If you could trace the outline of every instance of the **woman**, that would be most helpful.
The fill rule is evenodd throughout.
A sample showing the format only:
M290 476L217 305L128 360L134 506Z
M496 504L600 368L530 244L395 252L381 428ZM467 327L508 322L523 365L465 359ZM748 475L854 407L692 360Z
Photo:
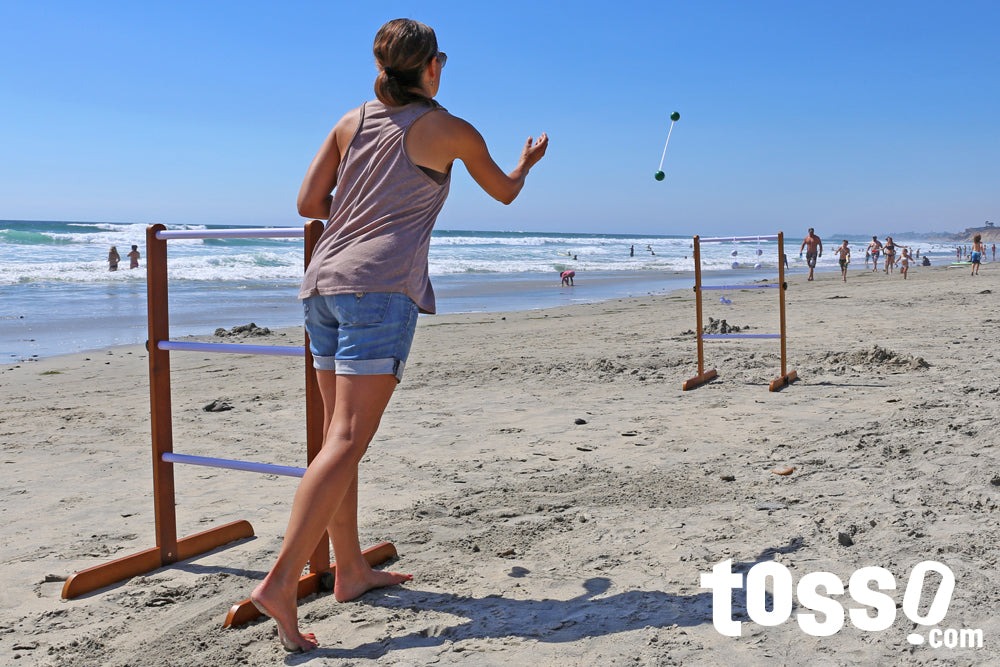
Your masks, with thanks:
M111 246L108 256L109 271L118 271L118 265L121 260L121 258L117 250L116 246Z
M337 566L334 595L338 601L352 600L371 589L409 581L409 575L373 570L362 557L357 528L358 467L403 370L419 312L434 313L436 300L426 272L431 229L448 193L453 161L460 159L481 188L506 205L516 198L531 167L543 157L548 141L544 132L535 142L529 136L514 170L506 175L494 162L481 135L471 124L449 114L435 100L447 55L438 51L435 34L429 26L404 18L386 23L377 33L373 49L379 73L375 83L376 99L350 111L337 122L310 165L298 195L298 210L302 216L328 220L304 277L300 294L324 408L324 444L305 474L296 493L284 541L275 565L250 596L260 610L276 619L280 642L289 651L309 650L319 645L314 636L299 633L296 603L297 580L325 529L330 534Z
M891 274L896 262L895 255L896 251L896 247L891 236L886 236L886 242L882 250L885 257L885 271L887 274Z

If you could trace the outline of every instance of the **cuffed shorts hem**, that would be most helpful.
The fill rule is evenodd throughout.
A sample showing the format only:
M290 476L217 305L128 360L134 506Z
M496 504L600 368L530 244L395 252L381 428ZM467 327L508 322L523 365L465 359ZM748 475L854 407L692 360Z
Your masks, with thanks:
M322 357L313 355L313 365L316 370L334 371L339 375L394 375L397 380L401 382L405 365L404 361L393 358L362 360L338 360L333 357Z

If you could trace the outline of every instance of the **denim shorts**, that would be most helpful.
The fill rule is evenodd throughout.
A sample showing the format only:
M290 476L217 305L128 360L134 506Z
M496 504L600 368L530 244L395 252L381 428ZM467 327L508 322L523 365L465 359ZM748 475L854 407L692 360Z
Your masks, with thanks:
M370 292L332 295L314 295L303 300L305 320L314 367L319 370L332 370L341 375L394 375L400 382L413 339L419 311L415 303L406 294L390 292Z

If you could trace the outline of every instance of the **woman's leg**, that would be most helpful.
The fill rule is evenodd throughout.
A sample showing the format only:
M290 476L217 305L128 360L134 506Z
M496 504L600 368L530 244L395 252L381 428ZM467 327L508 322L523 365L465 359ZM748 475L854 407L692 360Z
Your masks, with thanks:
M374 570L369 566L363 555L359 539L357 518L358 504L358 475L355 467L355 475L340 504L327 525L327 532L332 542L336 567L334 595L338 601L343 602L351 600L374 588L398 584L413 579L410 575ZM327 442L336 441L336 431L331 430L337 408L337 396L353 392L351 379L365 376L341 376L343 388L339 392L337 377L330 371L317 371L317 379L324 402L324 447ZM390 392L398 382L391 376L375 376L391 378ZM376 422L368 440L374 435L378 426ZM339 423L336 428L343 428Z
M317 371L325 409L332 407L332 415L322 449L309 466L295 494L291 514L281 550L274 565L262 583L255 588L250 597L277 622L284 643L297 645L306 650L316 647L315 640L302 636L298 630L297 615L297 588L299 577L328 524L338 530L344 523L330 520L337 514L345 500L351 512L356 515L357 467L377 429L382 414L397 383L393 375L364 376L360 375L337 376L331 371ZM345 541L342 536L332 535L335 544ZM355 515L353 543L357 543ZM345 573L351 571L352 565L349 561Z

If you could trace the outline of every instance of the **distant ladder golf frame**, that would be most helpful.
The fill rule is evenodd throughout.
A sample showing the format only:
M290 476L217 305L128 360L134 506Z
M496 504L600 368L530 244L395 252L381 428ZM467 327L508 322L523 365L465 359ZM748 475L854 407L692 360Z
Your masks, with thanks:
M147 227L147 300L149 335L147 345L149 356L155 535L156 547L73 573L64 584L62 597L68 599L205 553L234 541L255 536L250 522L239 520L182 538L177 537L173 467L174 463L199 465L261 473L302 477L306 468L300 468L173 453L169 350L305 357L305 377L307 463L311 462L321 449L323 437L323 406L306 334L304 347L201 343L169 340L167 260L167 239L303 237L306 268L323 229L322 221L313 220L301 228L167 231L163 224ZM331 590L336 565L330 563L329 537L324 533L309 560L309 573L299 579L298 599L321 590ZM231 606L223 627L243 625L261 615L247 598ZM368 564L375 566L397 555L395 547L387 541L363 551Z
M778 391L797 379L796 370L787 371L786 354L786 336L785 293L787 286L784 277L784 258L783 231L776 235L766 236L746 236L701 238L697 235L693 237L693 253L695 272L696 326L698 369L698 375L683 382L682 391L693 389L715 378L718 374L716 369L705 371L704 360L704 340L760 338L779 338L780 344L781 376L769 382L769 391ZM702 290L743 290L745 289L777 289L779 296L779 308L780 334L719 334L705 335L703 325ZM778 240L778 282L766 284L707 286L702 285L701 272L700 243L709 243L751 241L763 241L766 240Z

